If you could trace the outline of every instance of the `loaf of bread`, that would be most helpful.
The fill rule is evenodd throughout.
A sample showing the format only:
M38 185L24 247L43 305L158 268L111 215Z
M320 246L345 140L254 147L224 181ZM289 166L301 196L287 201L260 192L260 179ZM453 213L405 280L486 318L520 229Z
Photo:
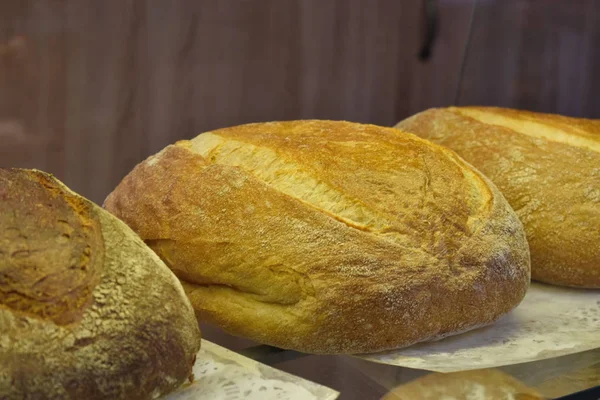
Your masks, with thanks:
M587 288L600 288L600 120L589 120L507 109L479 107L431 109L400 122L397 127L450 148L490 178L504 194L524 225L531 252L532 279L558 285Z
M0 169L0 399L146 399L155 398L178 387L190 376L195 357L200 345L200 334L193 310L178 280L164 264L126 225L104 210L74 193L50 175L34 170Z
M344 122L324 121L296 121L251 124L205 133L190 141L179 141L139 164L106 199L105 207L132 227L180 278L200 318L213 323L231 333L279 347L314 353L360 353L392 349L488 325L521 302L530 281L529 253L521 223L498 190L486 178L449 150L395 129Z
M497 369L486 369L473 371L465 371L453 373L432 373L400 386L386 394L382 400L464 400L544 400L543 394L534 389L529 387L515 378Z

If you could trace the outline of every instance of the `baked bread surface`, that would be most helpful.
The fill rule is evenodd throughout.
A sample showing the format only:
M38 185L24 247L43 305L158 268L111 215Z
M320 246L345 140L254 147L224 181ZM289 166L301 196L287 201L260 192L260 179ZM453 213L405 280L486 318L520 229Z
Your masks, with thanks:
M99 207L72 192L52 176L36 170L0 169L0 318L0 399L144 399L155 398L178 387L189 377L200 343L200 334L193 310L178 280L157 256L123 223Z
M600 288L600 121L492 107L461 107L428 110L400 122L397 127L450 148L489 177L503 193L524 224L531 253L532 279L558 285L587 288Z
M190 141L181 141L140 163L105 200L105 207L132 227L180 278L200 318L213 323L234 334L284 348L313 353L355 353L387 350L487 325L517 305L525 294L530 278L528 248L520 222L495 186L451 151L395 129L337 121L292 121L242 125L202 134Z

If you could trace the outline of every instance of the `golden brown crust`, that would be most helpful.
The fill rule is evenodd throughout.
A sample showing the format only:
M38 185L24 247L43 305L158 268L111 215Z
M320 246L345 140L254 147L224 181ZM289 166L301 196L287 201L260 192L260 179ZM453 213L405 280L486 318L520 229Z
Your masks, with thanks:
M517 305L523 297L529 282L529 257L521 224L496 189L485 178L450 151L394 129L343 122L321 121L297 121L281 123L252 124L215 131L171 146L137 166L107 199L104 206L131 226L179 276L200 318L217 324L232 333L277 346L315 353L357 353L391 349L488 324Z
M45 258L32 258L30 263L18 263L5 257L0 260L0 277L10 276L10 284L23 292L33 287L33 294L38 294L35 282L42 281L44 276L59 276L53 284L43 288L53 296L42 297L30 307L0 306L0 399L40 398L49 399L149 399L173 390L188 378L200 343L200 336L193 310L176 278L127 226L105 211L73 193L51 176L38 171L16 170L0 170L0 220L19 228L18 239L3 237L3 249L13 249L17 244L33 250L57 245L60 251L45 250ZM94 279L59 280L68 275L72 265L85 265L85 272L93 271ZM87 295L85 307L80 308L69 288L78 289L84 281ZM60 308L62 313L48 313L54 303L72 308ZM91 261L83 264L77 263L86 252ZM70 312L77 317L66 321L61 317ZM72 230L65 230L62 220L68 222ZM65 231L69 233L66 243L61 236Z
M411 117L396 126L401 129L412 132L454 150L489 177L502 191L524 224L531 251L533 279L553 284L587 288L600 288L600 247L598 243L600 236L600 121L588 120L514 110L482 107L462 107L464 108L431 109Z

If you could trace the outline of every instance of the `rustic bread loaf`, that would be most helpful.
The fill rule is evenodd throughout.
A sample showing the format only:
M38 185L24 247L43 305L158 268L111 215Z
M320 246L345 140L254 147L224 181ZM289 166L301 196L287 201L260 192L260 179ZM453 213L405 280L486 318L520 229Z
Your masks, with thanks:
M501 190L524 224L531 252L532 279L558 285L588 288L600 288L600 120L589 120L507 109L480 107L453 107L445 109L431 109L400 122L397 127L450 148L489 177Z
M160 260L126 225L104 210L74 193L50 175L34 170L0 169L0 399L144 399L155 398L181 385L191 374L193 362L200 345L200 334L193 310L178 280Z
M391 128L335 121L296 121L244 125L203 134L190 141L177 142L138 165L107 198L105 207L129 224L181 279L199 317L235 334L280 347L315 353L358 353L391 349L472 329L490 323L517 305L522 300L530 280L528 249L521 223L500 193L488 180L449 150Z

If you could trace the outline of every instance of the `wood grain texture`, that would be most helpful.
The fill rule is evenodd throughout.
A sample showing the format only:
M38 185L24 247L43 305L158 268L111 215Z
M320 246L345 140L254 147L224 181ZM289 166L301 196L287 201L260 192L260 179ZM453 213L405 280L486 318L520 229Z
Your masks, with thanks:
M459 105L489 105L516 108L588 118L600 118L600 97L596 95L600 89L600 52L600 2L592 0L568 1L522 0L508 2L497 0L480 0L476 9L473 26L471 43L466 61L464 79L460 89Z
M377 0L367 3L360 0L219 0L209 1L113 0L100 2L89 0L0 0L0 166L36 167L54 173L76 191L99 203L136 163L178 139L189 138L203 131L253 121L310 118L343 119L389 125L425 107L447 105L453 100L471 0L440 2L441 32L430 62L422 63L416 58L423 36L424 15L422 2L407 0Z

